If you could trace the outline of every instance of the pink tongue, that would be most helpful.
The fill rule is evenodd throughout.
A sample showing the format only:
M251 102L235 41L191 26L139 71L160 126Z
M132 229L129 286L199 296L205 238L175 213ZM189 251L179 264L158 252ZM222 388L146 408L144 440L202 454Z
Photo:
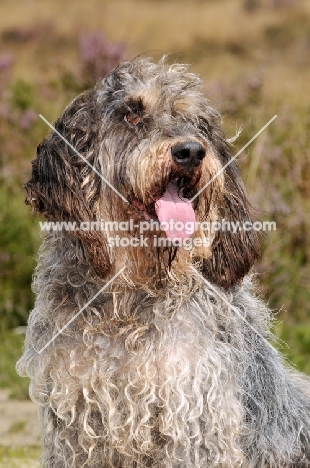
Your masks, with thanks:
M189 200L180 197L178 193L179 191L176 181L172 181L168 184L165 194L155 203L155 210L160 223L164 223L163 229L164 229L167 237L171 240L182 239L186 239L190 238L194 231L195 223L195 213Z

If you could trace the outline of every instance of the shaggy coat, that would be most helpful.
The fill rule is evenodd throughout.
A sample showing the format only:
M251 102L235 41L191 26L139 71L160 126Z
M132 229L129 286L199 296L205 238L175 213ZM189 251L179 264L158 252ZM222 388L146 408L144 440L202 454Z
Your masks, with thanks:
M139 58L120 65L92 89L77 96L56 122L54 131L39 144L31 179L26 185L28 204L49 221L73 223L75 227L82 223L133 220L136 231L124 230L120 234L129 242L117 246L113 229L91 230L83 229L52 231L46 235L39 253L33 287L36 295L35 307L30 316L24 353L18 363L18 373L31 377L30 396L40 407L43 449L42 468L143 468L204 468L208 467L235 468L304 468L310 466L310 385L307 378L290 369L270 343L269 311L254 292L248 272L260 255L256 231L240 229L236 232L197 228L191 238L202 241L188 248L182 245L154 245L154 239L166 239L166 232L148 230L143 233L148 245L130 246L130 239L140 236L138 223L157 219L158 203L172 184L177 184L180 198L184 203L206 187L191 203L197 222L204 223L222 220L244 223L251 220L249 206L235 161L216 177L220 169L232 158L230 148L219 126L219 116L201 92L202 82L182 65L167 66L164 59L157 64ZM193 148L199 148L192 162L187 159ZM175 155L179 147L187 150Z

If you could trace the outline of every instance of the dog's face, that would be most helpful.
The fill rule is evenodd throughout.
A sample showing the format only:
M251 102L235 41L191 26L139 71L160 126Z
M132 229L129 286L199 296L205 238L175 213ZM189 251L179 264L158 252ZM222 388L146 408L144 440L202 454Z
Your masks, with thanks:
M122 63L94 88L78 96L66 109L55 125L56 130L71 144L69 145L53 132L39 145L31 179L26 185L28 203L50 220L83 222L100 220L123 221L133 218L136 226L139 221L171 221L184 225L189 220L198 224L222 220L243 223L250 220L249 209L238 170L233 162L221 173L221 169L231 158L229 147L218 125L219 116L202 94L200 80L181 65L167 66L163 61L154 65L146 58ZM200 242L186 253L190 262L199 260L203 274L215 284L228 288L237 283L249 270L258 256L258 242L254 231L239 230L235 233L228 231L207 232L209 243ZM79 238L98 275L103 278L109 274L118 252L111 253L106 234L98 231L75 231L69 235ZM171 268L178 248L145 247L141 246L138 255L143 257L149 268L158 268L158 258ZM173 238L176 234L171 225L158 235ZM191 238L204 238L207 234L197 227ZM178 233L182 239L190 236L181 228Z

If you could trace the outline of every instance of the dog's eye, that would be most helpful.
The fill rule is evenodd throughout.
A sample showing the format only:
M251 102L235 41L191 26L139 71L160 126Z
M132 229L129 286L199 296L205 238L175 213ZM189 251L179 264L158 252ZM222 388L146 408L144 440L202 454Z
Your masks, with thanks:
M124 120L128 123L134 125L138 124L139 123L141 119L141 115L135 112L129 112L124 116Z

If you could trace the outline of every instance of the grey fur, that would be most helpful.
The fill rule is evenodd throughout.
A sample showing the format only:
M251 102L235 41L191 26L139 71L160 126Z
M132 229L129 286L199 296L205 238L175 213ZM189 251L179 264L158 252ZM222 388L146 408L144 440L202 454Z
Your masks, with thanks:
M42 467L47 468L139 468L143 467L170 468L242 467L247 468L304 468L310 466L310 385L308 379L291 369L266 340L271 340L269 311L254 292L248 272L259 255L256 233L215 233L210 248L189 251L173 248L112 248L108 246L107 233L57 232L47 235L40 250L34 282L36 305L30 316L24 353L17 365L19 373L31 377L30 396L40 407L43 446ZM218 115L200 92L201 82L181 65L167 66L163 59L157 66L145 58L123 63L93 89L74 99L56 123L56 127L130 202L126 205L54 132L39 146L31 180L26 185L28 204L51 220L66 221L143 219L143 213L135 207L135 199L150 211L172 177L185 181L181 189L194 194L230 159L229 147L218 125ZM220 219L244 221L250 219L249 208L237 168L233 162L195 201L196 218L201 221ZM200 142L208 152L200 168L186 171L170 161L171 145L190 138ZM124 265L128 267L120 277L81 314L40 354L41 349ZM130 124L138 113L138 123Z

